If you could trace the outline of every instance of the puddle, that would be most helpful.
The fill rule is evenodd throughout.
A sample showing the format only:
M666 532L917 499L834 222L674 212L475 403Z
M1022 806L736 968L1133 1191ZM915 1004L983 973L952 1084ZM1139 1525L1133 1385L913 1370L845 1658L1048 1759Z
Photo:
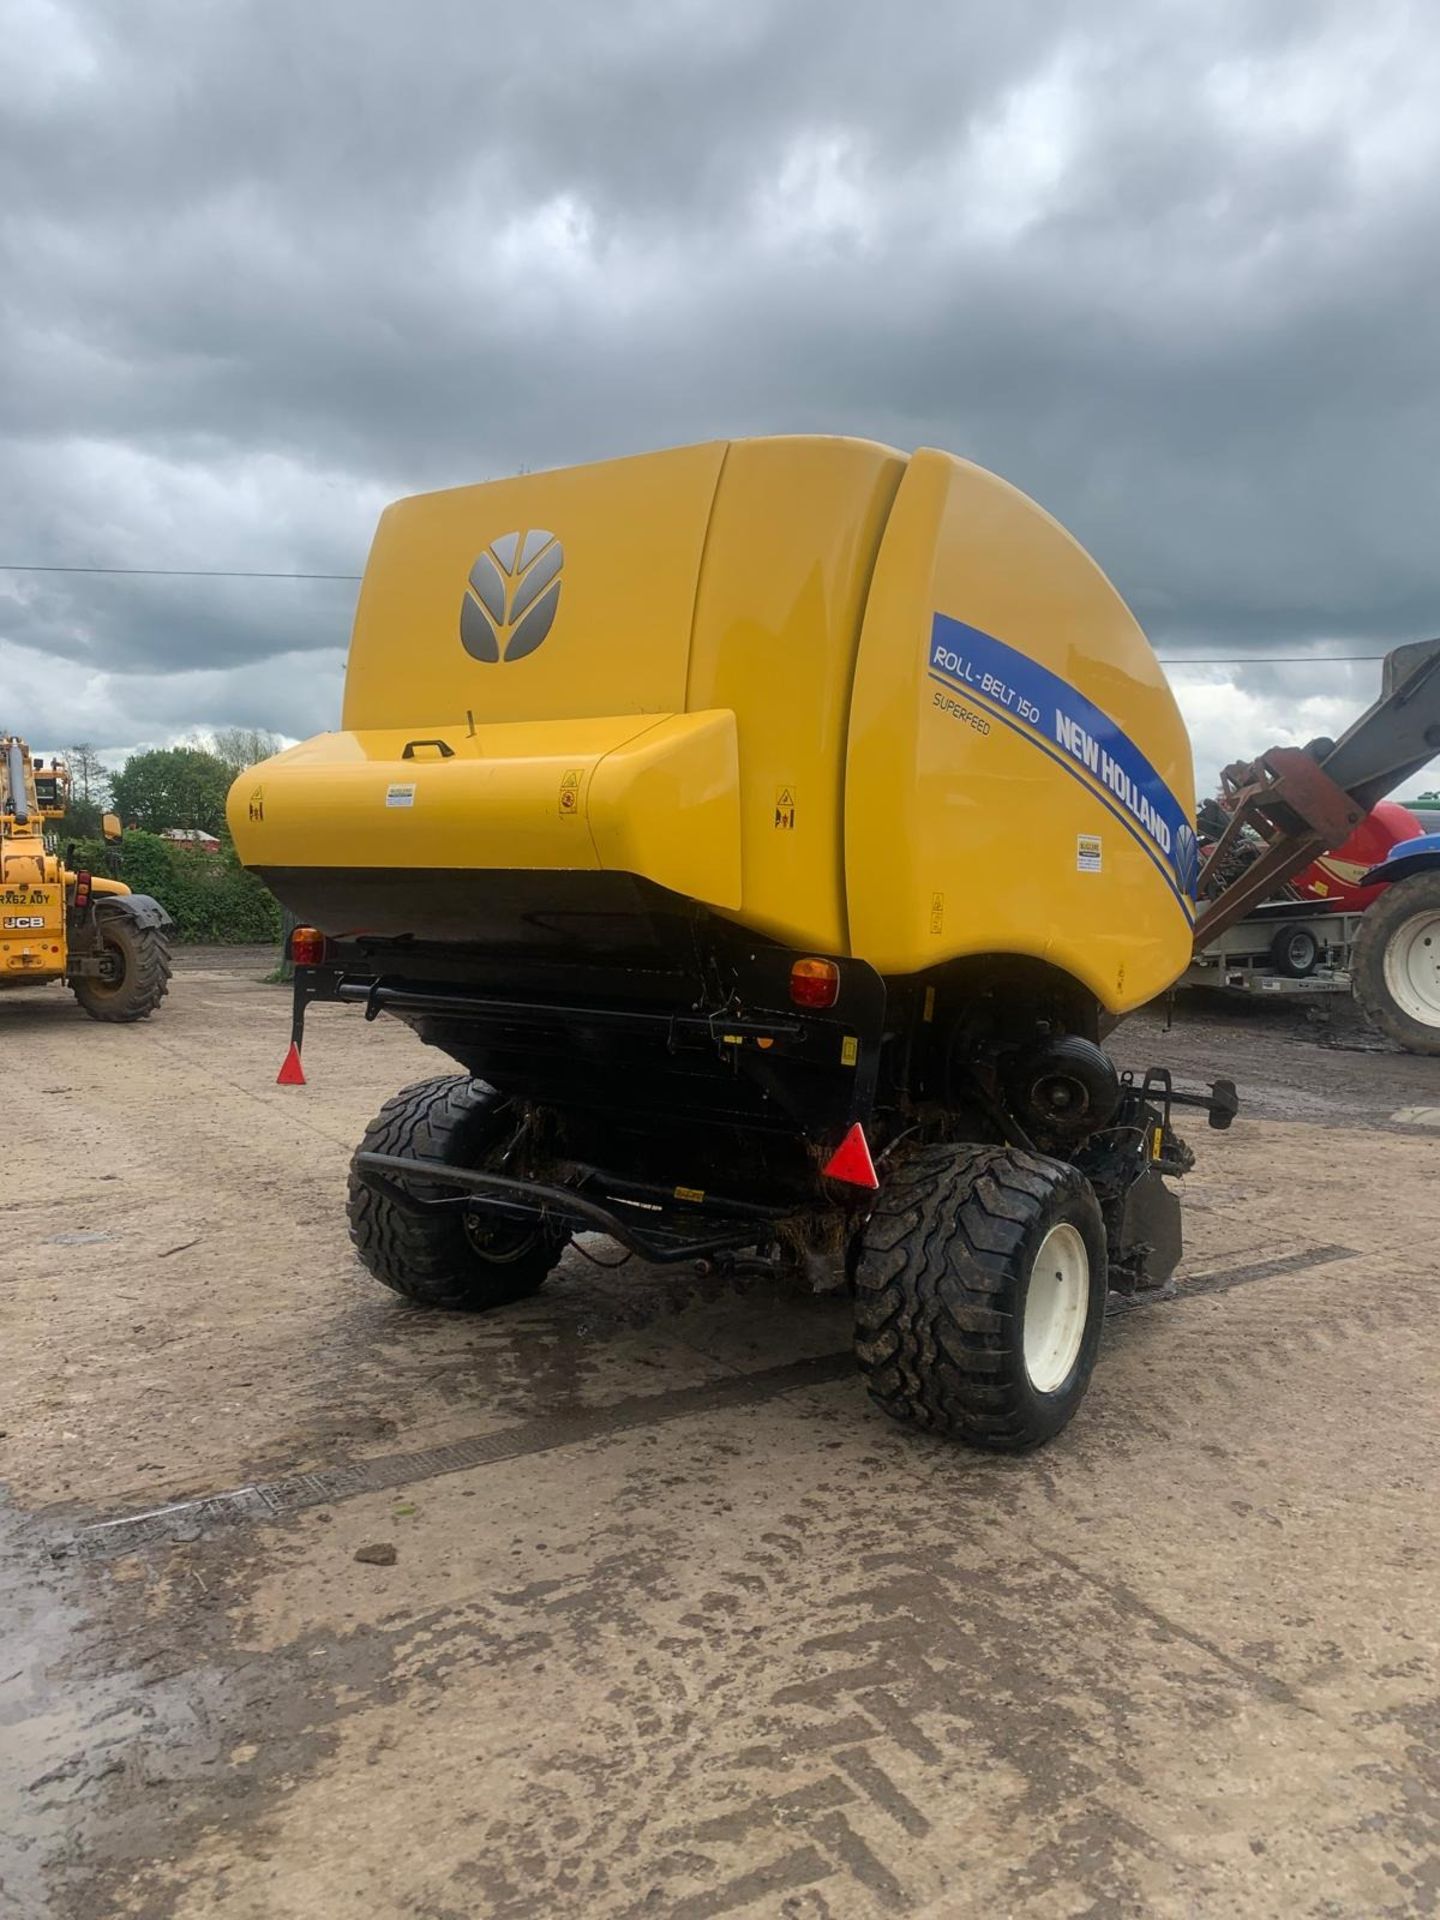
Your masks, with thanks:
M101 1779L123 1770L126 1754L146 1725L147 1711L136 1705L134 1676L116 1673L73 1678L93 1633L83 1613L63 1592L63 1574L50 1557L47 1540L0 1495L0 1615L6 1623L0 1643L0 1806L6 1810L0 1829L0 1912L11 1920L40 1920L51 1912L55 1876L77 1859L81 1842L76 1804Z

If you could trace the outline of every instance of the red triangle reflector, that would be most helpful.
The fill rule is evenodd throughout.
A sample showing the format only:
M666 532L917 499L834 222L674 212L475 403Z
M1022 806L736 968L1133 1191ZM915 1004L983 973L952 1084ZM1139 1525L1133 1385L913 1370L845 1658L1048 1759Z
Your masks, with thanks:
M278 1074L276 1084L283 1085L303 1085L307 1084L303 1070L298 1046L292 1042L286 1054Z
M824 1176L859 1187L878 1190L879 1183L861 1123L856 1122L851 1127L835 1152L822 1170Z

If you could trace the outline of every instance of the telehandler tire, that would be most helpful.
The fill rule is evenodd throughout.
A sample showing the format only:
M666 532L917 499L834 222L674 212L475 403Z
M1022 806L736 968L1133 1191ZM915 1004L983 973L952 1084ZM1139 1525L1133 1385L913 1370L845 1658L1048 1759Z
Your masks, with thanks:
M1067 1163L998 1146L964 1145L921 1148L899 1162L882 1188L865 1229L856 1270L856 1352L870 1394L894 1418L986 1450L1016 1452L1042 1444L1069 1423L1086 1391L1101 1336L1107 1291L1106 1239L1100 1208L1087 1179Z
M496 1214L493 1225L476 1225L474 1212L454 1207L432 1212L409 1209L367 1185L352 1169L349 1182L348 1215L351 1238L362 1263L383 1284L420 1306L475 1312L514 1303L536 1292L561 1256L569 1235L548 1226L531 1227ZM359 1150L436 1159L454 1165L478 1167L504 1134L505 1100L484 1083L462 1074L439 1076L403 1090L388 1101L366 1131ZM416 1182L409 1189L422 1198L454 1198L457 1189Z
M1389 886L1363 915L1351 953L1352 995L1373 1024L1407 1051L1423 1055L1440 1055L1440 870L1418 872Z
M101 912L98 925L101 941L117 970L113 977L83 976L73 978L69 983L81 1007L93 1020L123 1024L149 1018L167 994L171 971L169 944L163 928L139 925L125 913Z

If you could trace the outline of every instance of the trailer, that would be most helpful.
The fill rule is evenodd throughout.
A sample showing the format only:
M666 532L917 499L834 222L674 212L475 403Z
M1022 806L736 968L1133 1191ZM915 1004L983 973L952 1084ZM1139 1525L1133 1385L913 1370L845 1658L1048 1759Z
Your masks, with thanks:
M1309 911L1292 900L1269 902L1196 953L1179 984L1268 998L1351 992L1350 957L1362 915L1325 909Z

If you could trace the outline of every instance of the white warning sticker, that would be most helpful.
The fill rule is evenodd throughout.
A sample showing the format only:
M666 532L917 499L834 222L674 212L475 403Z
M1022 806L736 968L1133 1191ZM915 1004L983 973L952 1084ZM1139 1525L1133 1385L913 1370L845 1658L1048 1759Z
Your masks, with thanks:
M1102 871L1102 840L1099 835L1081 834L1077 836L1076 868L1078 872L1098 873Z
M387 787L385 803L387 807L413 807L416 790L415 784L409 784L392 784Z

